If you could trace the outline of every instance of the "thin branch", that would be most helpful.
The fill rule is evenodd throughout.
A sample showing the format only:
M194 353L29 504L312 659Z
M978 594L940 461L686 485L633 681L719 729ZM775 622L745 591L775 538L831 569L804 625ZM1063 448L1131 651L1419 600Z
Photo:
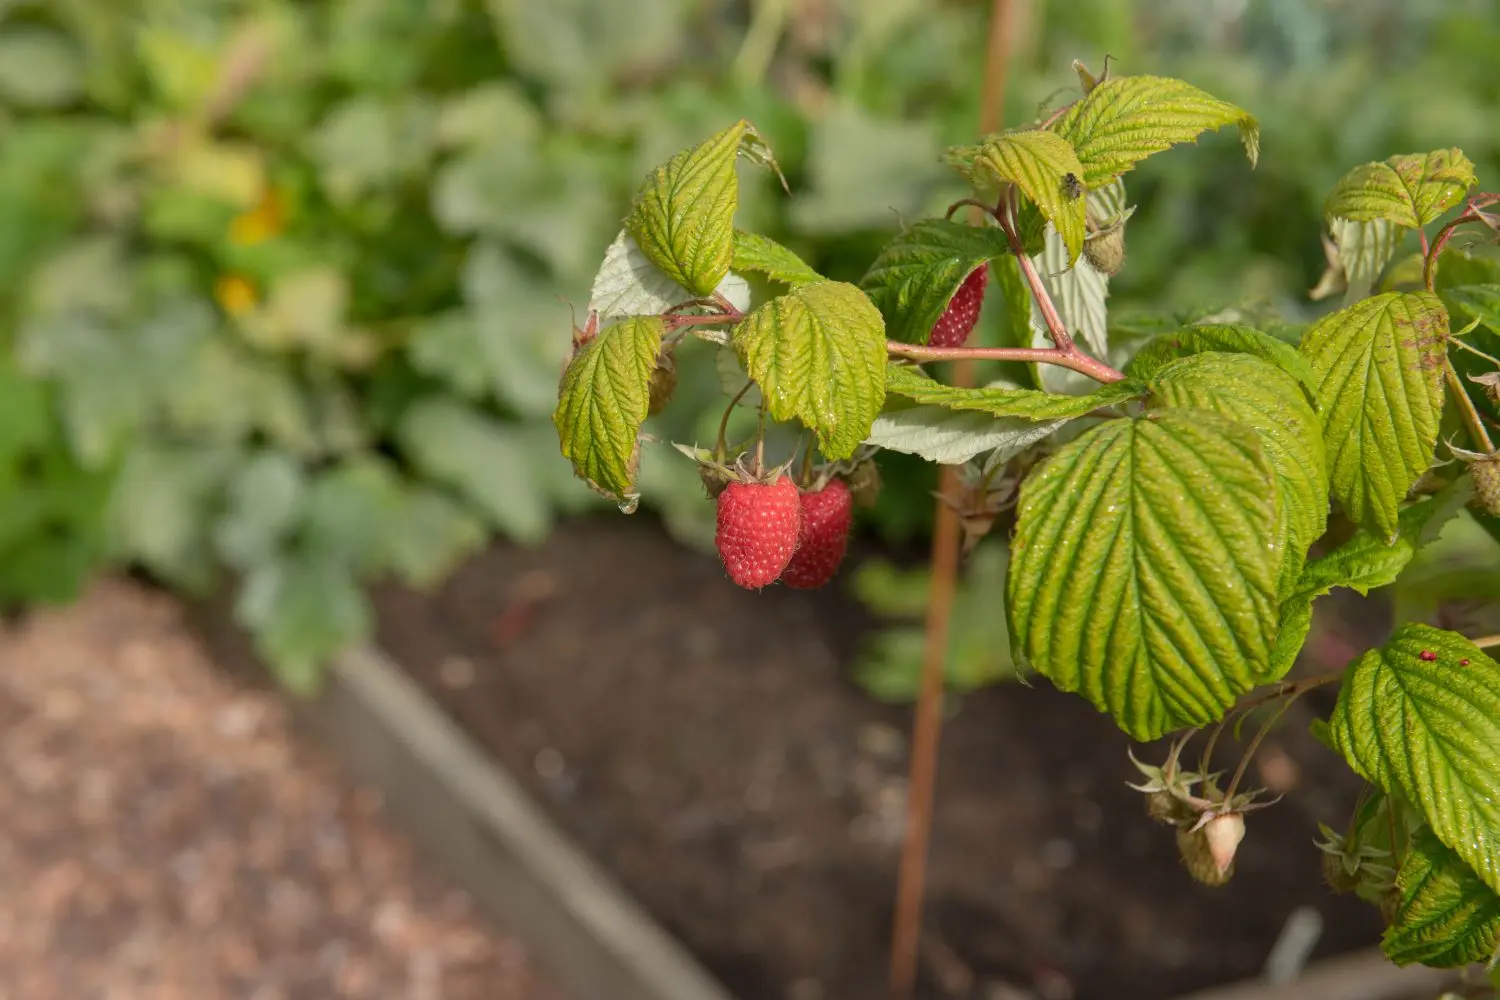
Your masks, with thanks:
M1489 354L1467 343L1455 335L1449 339L1452 344L1472 353L1497 366L1500 367L1500 360Z
M1260 727L1241 760L1224 794L1224 802L1232 802L1250 762L1258 751L1265 738L1303 692L1300 690L1293 693L1282 702L1271 717Z
M888 339L887 354L921 362L940 361L1010 361L1057 365L1081 373L1102 383L1111 383L1125 380L1123 373L1077 350L1070 340L1068 348L955 347L950 348L915 345Z
M1068 353L1077 353L1070 335L1021 241L1015 223L1015 206L1014 189L1007 193L1008 208L999 218L999 223L1016 255L1019 266L1036 301L1051 338L1058 349Z
M726 435L729 422L740 401L755 385L754 380L747 380L746 384L732 397L721 418L718 430L715 448L715 460L722 463L727 455L726 446Z
M668 331L673 332L689 327L723 325L736 323L744 318L744 314L735 309L729 312L700 315L674 315L663 317Z
M1482 192L1471 197L1466 206L1465 211L1443 226L1437 233L1432 242L1430 249L1426 250L1423 275L1425 288L1430 292L1435 291L1435 275L1437 261L1455 230L1466 223L1477 222L1488 226L1492 224L1492 217L1488 217L1481 211L1485 207L1500 202L1500 193Z
M1472 639L1470 641L1477 647L1484 648L1500 646L1500 634L1495 634Z
M1475 445L1487 455L1493 454L1496 449L1473 402L1469 397L1450 359L1444 356L1444 371L1446 382L1463 421L1468 430Z

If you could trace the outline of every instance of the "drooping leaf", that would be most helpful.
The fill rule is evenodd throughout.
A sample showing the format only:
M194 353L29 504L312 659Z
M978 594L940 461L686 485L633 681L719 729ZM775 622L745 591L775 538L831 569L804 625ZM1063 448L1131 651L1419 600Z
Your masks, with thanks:
M601 321L630 316L660 314L697 297L658 269L626 230L621 230L609 247L592 286L588 310L599 314ZM730 271L719 283L715 291L726 298L738 309L745 310L749 305L749 289L743 278Z
M733 250L732 267L735 272L761 274L773 280L793 287L825 280L822 276L792 251L767 237L737 229L733 235Z
M937 405L955 410L976 411L1003 417L1016 417L1039 422L1080 416L1099 408L1124 402L1142 395L1145 387L1132 379L1103 385L1090 395L1074 396L1013 387L995 386L980 388L961 388L940 383L912 365L891 363L887 368L886 391L921 404Z
M1275 475L1255 432L1209 411L1184 409L1159 412L1144 418L1106 421L1058 451L1023 483L1007 590L1007 611L1016 654L1064 690L1080 692L1136 740L1153 740L1178 727L1203 725L1220 718L1239 694L1267 678L1277 618Z
M1347 587L1363 595L1376 588L1391 585L1420 548L1436 538L1444 525L1462 511L1472 494L1472 484L1461 478L1434 496L1404 508L1400 513L1398 537L1393 544L1363 529L1336 549L1307 564L1299 581L1297 592L1313 596L1326 593L1334 586Z
M1411 561L1419 549L1436 538L1443 525L1462 510L1472 495L1472 484L1462 477L1434 496L1404 508L1399 515L1399 532L1394 544L1366 529L1362 529L1335 550L1305 563L1290 595L1284 596L1281 611L1282 623L1273 660L1279 677L1292 667L1311 629L1313 601L1337 587L1347 587L1364 596L1374 589L1391 585Z
M873 422L867 443L887 450L916 455L939 464L962 464L981 454L992 453L995 461L1003 461L1048 436L1067 422L1068 418L1040 421L1011 417L996 417L983 412L955 410L943 405L889 405Z
M1424 624L1404 624L1382 647L1369 651L1348 668L1330 724L1338 747L1354 770L1390 793L1399 793L1423 812L1438 840L1454 850L1490 890L1500 891L1500 666L1465 637Z
M884 317L889 338L907 343L924 344L958 288L971 273L1011 251L1005 236L997 227L967 225L942 219L924 219L908 227L881 251L861 281L861 286Z
M1311 299L1320 300L1342 291L1346 305L1369 294L1399 246L1407 230L1387 219L1360 221L1338 218L1328 220L1330 234L1325 240L1325 253L1328 258L1328 266L1317 286L1309 292Z
M1296 379L1273 364L1253 355L1211 351L1168 362L1155 371L1149 383L1153 400L1167 407L1212 410L1259 433L1262 446L1275 475L1278 525L1276 558L1280 566L1283 593L1295 585L1308 549L1325 532L1328 511L1326 455L1319 422Z
M1371 297L1322 318L1304 333L1300 349L1316 376L1318 401L1328 452L1332 494L1351 518L1390 539L1396 534L1399 503L1433 459L1443 404L1442 368L1448 315L1438 297L1430 293L1392 293Z
M1125 369L1127 374L1137 378L1148 378L1173 359L1188 357L1210 351L1250 355L1271 362L1305 386L1309 395L1316 392L1317 381L1306 359L1291 345L1251 327L1226 324L1197 324L1156 336L1140 348Z
M1081 252L1085 231L1086 205L1082 196L1084 188L1099 186L1088 183L1083 167L1071 144L1053 132L1028 129L999 133L988 137L976 146L960 147L949 151L946 159L982 191L993 190L1007 183L1014 184L1058 232L1068 252L1068 263L1075 261Z
M1149 156L1179 143L1194 142L1201 132L1235 124L1252 165L1258 160L1259 126L1253 115L1179 80L1150 76L1123 76L1105 80L1063 114L1051 129L1074 146L1084 169L1082 177L1088 188L1098 188Z
M697 146L678 154L652 172L636 196L625 226L647 257L667 276L699 297L711 294L730 269L733 253L733 222L738 203L737 159L743 147L760 142L752 126L743 119Z
M558 407L553 418L559 434L563 455L570 460L579 476L600 491L624 503L636 496L634 482L639 453L638 433L648 414L650 380L657 363L665 323L658 317L632 317L601 330L573 359L563 376Z
M1351 169L1335 186L1324 206L1325 216L1363 222L1385 219L1407 228L1419 228L1434 220L1460 200L1466 191L1476 183L1474 165L1458 148L1453 148L1422 154L1396 155L1382 162L1367 163Z
M1500 933L1500 896L1476 876L1473 870L1429 829L1420 831L1408 848L1395 882L1399 897L1396 912L1381 941L1386 956L1397 966L1420 964L1435 968L1455 968L1490 960Z
M731 339L742 364L761 389L771 415L778 420L798 419L816 434L819 450L831 461L850 457L866 436L884 401L886 356L884 323L878 310L856 286L843 282L825 281L801 286L760 306L735 327Z

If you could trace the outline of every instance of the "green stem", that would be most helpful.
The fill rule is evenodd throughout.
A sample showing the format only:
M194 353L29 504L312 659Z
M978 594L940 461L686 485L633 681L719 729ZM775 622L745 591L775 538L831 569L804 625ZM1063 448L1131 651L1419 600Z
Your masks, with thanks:
M1495 453L1495 448L1484 425L1481 417L1467 393L1459 377L1450 360L1444 356L1444 369L1447 385L1473 441L1484 454L1489 455Z
M755 467L756 475L759 476L764 471L764 445L766 414L766 401L762 395L758 413L755 454Z
M715 460L722 463L726 456L726 437L728 424L735 409L741 400L755 384L753 380L748 380L743 388L732 397L724 412L719 425L715 449Z
M1260 728L1240 762L1225 793L1225 802L1231 802L1250 763L1268 733L1304 691L1298 690L1285 699L1272 716Z
M1500 367L1500 360L1458 338L1457 333L1450 339L1450 343L1474 354L1499 367Z

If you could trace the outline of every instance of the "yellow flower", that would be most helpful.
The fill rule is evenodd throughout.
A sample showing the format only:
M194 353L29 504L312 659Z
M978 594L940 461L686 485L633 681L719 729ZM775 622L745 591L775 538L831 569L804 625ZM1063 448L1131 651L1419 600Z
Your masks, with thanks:
M286 208L283 200L274 189L268 187L256 207L237 216L231 223L229 235L231 243L238 246L249 246L263 242L279 234L285 227Z
M231 316L241 316L253 310L257 304L258 298L254 285L245 277L237 274L228 274L220 277L215 284L215 298L223 310Z

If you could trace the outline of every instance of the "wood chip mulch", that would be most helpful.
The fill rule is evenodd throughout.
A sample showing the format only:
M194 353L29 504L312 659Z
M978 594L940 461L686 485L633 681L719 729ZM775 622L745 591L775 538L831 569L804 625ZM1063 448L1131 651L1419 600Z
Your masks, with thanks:
M519 943L482 919L463 892L415 856L371 792L356 788L294 730L290 713L274 693L244 689L210 664L174 600L128 581L106 579L70 608L46 611L0 630L0 998L38 1000L561 1000Z

